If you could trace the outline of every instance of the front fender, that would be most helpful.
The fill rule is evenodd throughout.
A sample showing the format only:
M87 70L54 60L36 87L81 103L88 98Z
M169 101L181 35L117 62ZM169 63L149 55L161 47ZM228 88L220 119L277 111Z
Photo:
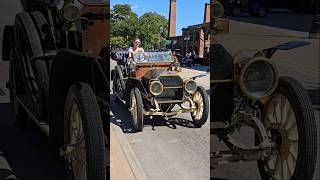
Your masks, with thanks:
M97 58L80 52L66 49L63 49L58 51L52 62L50 70L49 85L48 108L50 128L50 136L54 138L59 140L63 140L64 134L64 110L66 95L71 85L76 83L83 82L88 83L97 95L107 98L109 97L109 89L110 89L108 80L99 63ZM106 102L109 102L109 99L106 99Z
M129 77L126 82L126 87L125 100L129 100L130 96L131 89L135 87L137 87L140 91L143 94L141 95L146 95L147 93L147 92L141 80L136 78L130 77Z

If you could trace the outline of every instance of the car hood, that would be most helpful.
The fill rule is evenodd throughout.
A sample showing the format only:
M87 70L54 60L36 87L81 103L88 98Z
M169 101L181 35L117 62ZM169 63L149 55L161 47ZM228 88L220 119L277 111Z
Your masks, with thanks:
M147 82L148 82L153 79L157 79L161 76L170 76L170 75L174 76L178 75L174 72L173 71L169 71L161 69L153 68L155 69L152 69L148 71L147 71L143 77L143 79Z

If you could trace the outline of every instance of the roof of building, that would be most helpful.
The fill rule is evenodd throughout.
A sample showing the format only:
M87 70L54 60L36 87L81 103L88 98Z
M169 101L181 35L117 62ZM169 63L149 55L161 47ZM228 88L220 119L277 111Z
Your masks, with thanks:
M202 24L198 24L185 27L187 28L181 28L183 29L196 28L200 28L206 25L209 25L211 23L200 23Z

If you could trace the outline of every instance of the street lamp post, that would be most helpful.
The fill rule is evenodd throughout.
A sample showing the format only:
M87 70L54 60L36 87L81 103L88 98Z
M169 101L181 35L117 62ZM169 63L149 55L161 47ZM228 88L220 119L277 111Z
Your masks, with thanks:
M190 35L185 35L184 40L185 42L186 40L186 46L185 50L186 48L185 53L187 53L188 40L189 42L190 39Z

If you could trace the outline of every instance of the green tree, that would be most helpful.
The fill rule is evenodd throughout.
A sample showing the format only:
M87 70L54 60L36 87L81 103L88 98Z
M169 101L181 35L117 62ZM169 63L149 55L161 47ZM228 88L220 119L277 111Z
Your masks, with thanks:
M142 16L138 18L137 14L133 12L130 5L126 4L118 4L113 6L113 8L111 11L111 45L120 46L131 46L131 43L135 37L139 36L141 38L143 47L148 49L155 48L160 48L165 46L165 40L167 36L167 30L168 22L165 16L162 16L156 13L151 13L151 12L143 14Z
M120 36L115 36L110 38L110 43L114 46L119 47L123 47L127 45L126 39L124 37Z
M117 4L115 5L114 5L112 10L111 11L111 23L119 22L119 21L127 19L134 16L138 17L137 16L132 10L130 5L128 4Z
M138 21L138 16L132 11L131 6L127 4L121 5L117 5L113 6L113 8L111 11L111 38L116 37L117 42L121 36L123 41L124 39L125 41L125 45L129 46L129 42L133 40L136 35L137 31Z
M168 23L166 17L158 14L149 12L142 15L139 19L138 34L141 38L143 43L144 48L161 48L163 45L164 40L167 36L167 27Z

